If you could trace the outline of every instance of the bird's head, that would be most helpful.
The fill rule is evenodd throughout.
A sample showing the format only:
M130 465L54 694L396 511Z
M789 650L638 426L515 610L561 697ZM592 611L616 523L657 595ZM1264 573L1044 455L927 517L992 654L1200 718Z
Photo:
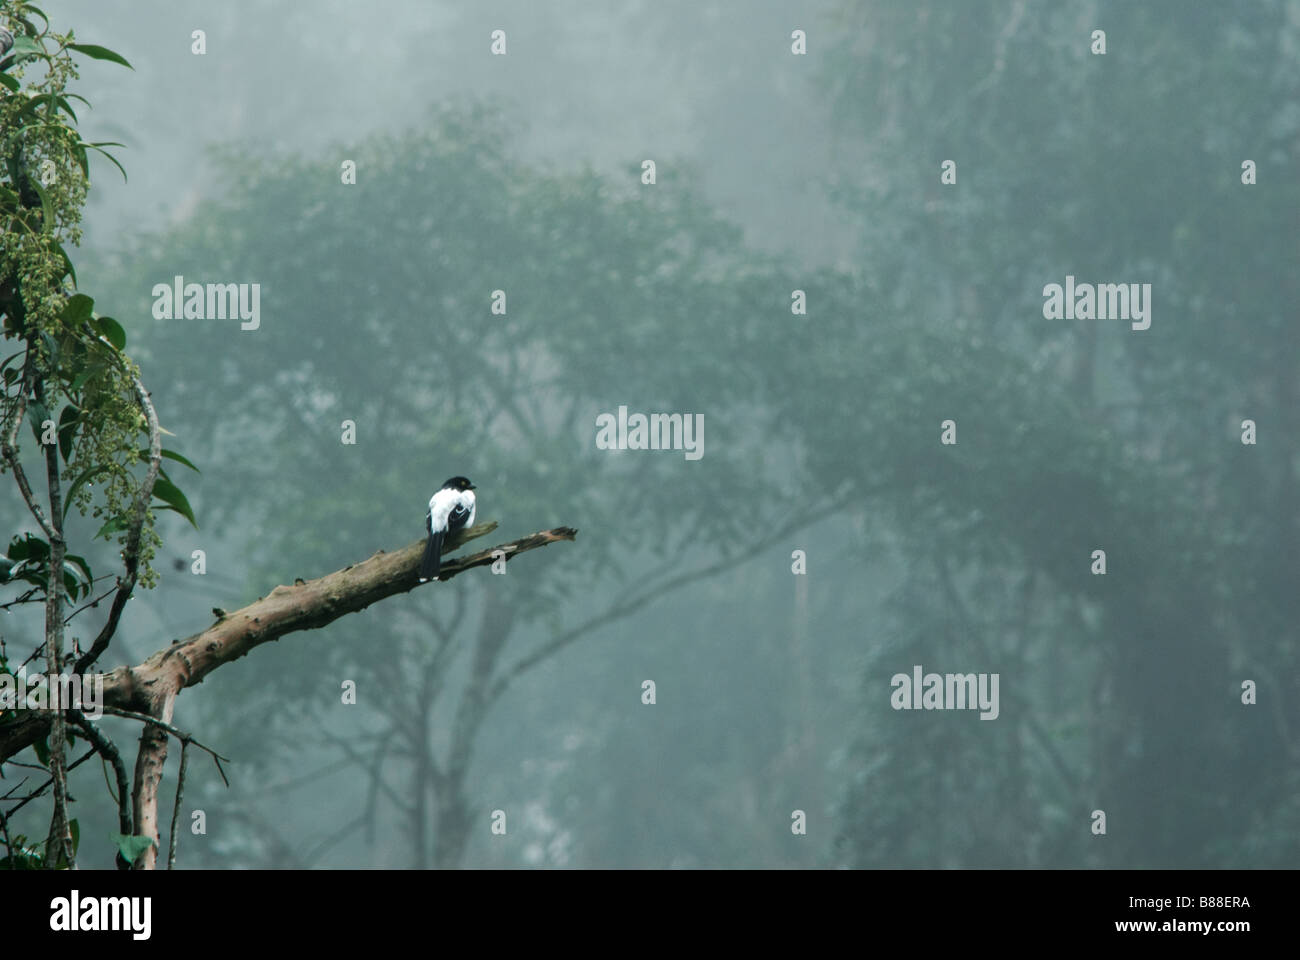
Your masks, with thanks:
M474 490L475 486L468 478L461 476L457 476L449 479L444 483L443 488L461 491Z

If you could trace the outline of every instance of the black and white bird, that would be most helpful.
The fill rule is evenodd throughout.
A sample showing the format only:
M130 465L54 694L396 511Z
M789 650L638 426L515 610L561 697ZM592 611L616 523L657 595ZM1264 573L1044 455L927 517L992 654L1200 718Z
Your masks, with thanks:
M446 536L450 533L472 525L474 521L476 510L475 486L464 476L449 478L430 500L426 520L428 538L419 573L420 582L438 578L443 543Z

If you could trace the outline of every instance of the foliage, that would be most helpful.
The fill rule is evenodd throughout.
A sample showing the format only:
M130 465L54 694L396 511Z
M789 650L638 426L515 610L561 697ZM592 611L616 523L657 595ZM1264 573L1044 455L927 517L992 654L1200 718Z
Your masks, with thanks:
M107 149L118 144L86 142L79 137L73 102L87 102L67 88L77 77L73 53L129 65L117 54L99 46L77 43L72 35L53 32L39 7L17 2L6 10L17 28L13 50L0 64L0 155L4 160L0 185L0 215L6 240L0 251L0 311L5 342L21 348L0 361L5 401L0 421L0 436L16 431L15 418L25 413L37 443L53 422L68 482L65 507L103 520L98 534L125 543L131 505L138 488L137 467L147 459L148 428L132 384L140 372L125 352L126 332L116 320L95 311L92 297L76 291L76 274L65 248L80 241L81 212L90 182L89 152L96 152L117 163ZM150 514L140 537L141 584L151 586L156 578L149 564L159 541ZM166 484L154 491L161 497L157 508L189 513L183 495ZM38 552L27 557L27 577L43 576ZM92 578L82 560L87 585Z
M13 592L0 609L36 603L45 606L45 640L22 663L44 652L50 675L76 663L83 671L108 646L122 606L137 583L151 587L157 579L150 562L160 541L154 527L154 509L173 510L194 521L186 496L164 472L147 468L157 456L153 412L137 366L126 353L126 331L114 318L96 312L94 298L80 291L67 249L80 241L82 210L91 181L90 154L99 154L123 170L108 149L119 144L83 141L74 102L87 107L88 102L68 88L78 77L73 55L131 66L118 53L54 31L41 8L21 1L0 5L0 24L14 37L12 47L0 60L0 316L5 354L0 363L0 473L10 473L38 531L16 529L0 562L0 587ZM112 615L90 650L73 649L74 660L63 661L63 625L101 598L91 598L98 580L83 552L68 553L64 524L73 508L100 521L98 535L120 543L126 571L103 596L116 592ZM72 866L79 841L78 820L63 820L64 750L76 740L56 715L52 737L35 745L36 760L51 770L57 801L51 841L60 840L58 865ZM16 868L53 854L34 852L12 837L7 864ZM0 670L12 674L11 654L0 643ZM22 422L27 421L35 446L22 437ZM34 477L45 479L46 497L40 498ZM84 601L84 605L65 618L65 605ZM182 455L166 451L171 460L193 467ZM65 827L72 843L61 845ZM6 710L0 724L15 717Z

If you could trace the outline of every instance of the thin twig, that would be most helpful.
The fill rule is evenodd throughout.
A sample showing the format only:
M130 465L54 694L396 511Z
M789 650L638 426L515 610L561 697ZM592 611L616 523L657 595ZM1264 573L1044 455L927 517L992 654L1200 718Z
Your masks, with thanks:
M69 709L68 714L70 719L80 727L102 757L113 766L117 783L117 792L116 799L119 810L119 831L125 836L131 836L133 832L132 818L130 806L129 785L124 762L116 745L78 709Z
M0 604L0 610L6 610L15 606L30 602L40 602L35 598L35 594L39 592L39 588L32 587L16 598L3 604Z
M104 705L100 709L106 713L146 723L161 729L175 737L183 744L192 743L212 756L225 785L230 786L222 765L222 761L229 763L230 759L222 756L196 739L192 735L180 730L171 724L154 717L145 714Z
M167 870L173 870L175 865L178 837L178 826L179 818L182 807L183 794L187 765L187 752L190 741L182 740L182 746L177 786L170 832Z
M54 781L51 777L45 783L4 813L5 818L10 818L20 809L32 800L43 794L45 790L51 786ZM67 767L69 773L96 754L96 750L93 747Z
M31 372L31 357L30 350L25 364L15 412L9 432L0 444L0 455L8 462L14 473L15 479L25 502L46 536L47 540L52 540L55 536L55 532L46 518L34 494L19 459L16 445L19 429L26 414L28 400L27 395L32 383Z
M0 829L3 833L6 848L7 858L9 861L10 869L14 869L15 865L13 861L13 844L9 829L8 817L2 812L0 812Z
M25 777L2 795L0 795L0 800L9 800L14 794L18 793L31 777ZM44 770L44 767L36 767L34 768ZM22 766L29 766L26 763ZM14 761L8 761L10 764Z
M73 618L88 608L95 607L104 599L111 594L117 589L116 584L99 596L73 611L65 620L65 624L70 623Z

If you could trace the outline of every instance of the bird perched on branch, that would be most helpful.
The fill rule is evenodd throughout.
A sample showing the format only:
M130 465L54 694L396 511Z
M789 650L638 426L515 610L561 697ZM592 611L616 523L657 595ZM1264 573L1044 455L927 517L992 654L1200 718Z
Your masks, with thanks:
M464 476L449 478L430 500L426 520L428 538L419 573L420 582L438 578L442 547L445 536L473 524L476 511L475 486Z

